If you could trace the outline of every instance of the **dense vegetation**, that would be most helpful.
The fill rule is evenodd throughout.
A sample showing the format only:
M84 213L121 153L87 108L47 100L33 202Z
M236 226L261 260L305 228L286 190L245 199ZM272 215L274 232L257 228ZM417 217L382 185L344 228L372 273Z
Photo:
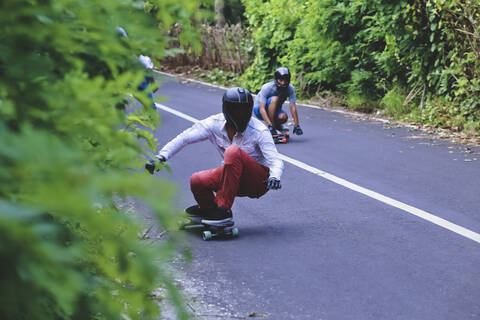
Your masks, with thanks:
M168 184L139 170L156 143L150 131L159 121L146 95L135 92L144 75L144 68L135 57L142 53L161 57L168 53L165 48L168 41L164 36L174 23L182 24L183 31L179 38L185 43L193 39L195 33L190 26L192 13L196 12L197 2L188 0L135 1L51 0L5 0L0 3L0 226L0 319L138 319L155 318L160 311L150 293L162 284L180 307L180 298L168 276L159 266L173 251L172 240L154 247L138 239L143 226L136 217L119 208L119 204L128 196L135 196L148 204L155 213L159 224L167 229L171 224L172 209L169 203L173 190ZM128 98L131 93L145 105L127 114ZM121 25L128 33L128 38L121 36L116 27ZM180 308L179 318L185 318L185 312Z
M256 92L264 82L269 80L274 69L281 65L289 67L295 76L294 81L300 93L307 97L328 91L343 95L349 106L366 111L381 109L383 113L397 117L408 117L414 120L454 129L480 132L480 7L476 0L431 0L427 1L413 0L406 1L376 0L361 1L355 0L242 0L246 7L245 14L254 33L256 56L252 64L243 76L244 84Z
M244 15L245 8L240 0L221 0L223 9L224 20L226 24L231 25L239 23L244 23L246 19ZM218 5L218 0L201 0L202 18L202 23L206 25L214 25L217 23L215 15L215 6Z

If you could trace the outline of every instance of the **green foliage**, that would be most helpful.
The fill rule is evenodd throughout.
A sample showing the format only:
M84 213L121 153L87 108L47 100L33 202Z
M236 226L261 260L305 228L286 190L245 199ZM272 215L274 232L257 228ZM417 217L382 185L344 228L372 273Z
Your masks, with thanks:
M459 110L456 114L468 122L479 122L478 111L480 107L480 7L475 0L458 1L446 0L421 1L417 0L392 1L388 0L300 0L294 1L272 0L244 0L249 23L253 28L257 54L253 63L243 76L247 87L256 90L270 78L275 67L282 65L289 67L295 77L293 83L307 95L313 95L322 90L336 91L345 96L353 107L371 110L392 101L393 92L400 90L408 92L409 104L431 107L439 96L452 104L452 111ZM409 111L397 104L386 111L398 116Z
M295 32L295 28L300 19L298 12L301 0L292 1L286 0L273 0L265 2L262 0L243 0L246 10L245 14L251 27L255 30L253 36L257 50L253 63L242 76L242 81L246 82L245 86L253 92L258 91L265 82L273 79L273 70L282 64L278 59L286 54L289 41L293 39Z
M426 102L424 108L418 109L414 109L407 117L407 119L423 123L437 127L450 128L456 131L463 131L468 134L478 134L480 127L480 110L470 111L472 110L465 109L458 105L454 105L444 97L437 97L439 98L432 99Z
M393 89L386 93L380 102L380 104L384 107L384 111L386 114L397 118L407 114L413 109L407 102L406 96L402 89L398 87L394 87Z
M143 226L136 216L124 211L119 204L133 196L144 201L155 213L158 222L165 230L172 226L173 209L169 203L174 191L170 185L139 170L144 162L144 155L157 145L150 130L160 122L146 95L134 92L146 69L133 57L141 53L156 56L164 56L167 40L163 32L174 23L182 23L185 42L196 37L189 20L197 5L192 1L183 0L151 1L144 3L133 1L31 1L5 0L0 5L0 128L0 261L0 299L2 319L142 319L158 317L159 308L149 294L160 285L166 287L179 309L179 318L186 318L179 295L159 264L173 253L174 245L173 239L155 247L137 240ZM139 106L127 113L127 97L133 93L146 107ZM128 38L121 37L116 26L122 26L129 34Z
M229 87L236 86L240 86L239 82L238 81L238 75L232 72L224 71L217 68L215 68L207 72L203 71L200 74L200 78L208 82L218 84Z
M225 23L231 25L245 22L245 15L244 17L245 8L241 1L235 0L224 0L224 7ZM201 0L201 6L203 15L202 19L206 25L216 25L215 16L215 0Z

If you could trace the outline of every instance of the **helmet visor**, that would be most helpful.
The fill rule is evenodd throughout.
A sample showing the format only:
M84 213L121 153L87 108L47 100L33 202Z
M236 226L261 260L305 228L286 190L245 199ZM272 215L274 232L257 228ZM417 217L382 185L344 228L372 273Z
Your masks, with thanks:
M280 75L275 79L275 83L277 86L278 87L282 88L286 88L289 86L290 80L290 75L288 74L286 75Z
M289 86L290 80L290 74L289 70L285 67L280 67L275 71L274 76L275 84L280 88L285 88Z
M228 115L229 121L235 128L239 132L244 132L249 122L252 115L252 106L236 103L228 103L226 106L226 110Z

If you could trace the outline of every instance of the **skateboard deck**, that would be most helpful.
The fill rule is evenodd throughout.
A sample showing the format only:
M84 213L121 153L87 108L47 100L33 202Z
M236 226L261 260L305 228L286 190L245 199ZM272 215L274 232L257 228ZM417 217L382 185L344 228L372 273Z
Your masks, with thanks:
M207 241L216 238L233 238L238 236L239 232L238 228L234 227L234 221L232 220L224 224L208 224L203 222L201 217L194 217L190 216L185 218L185 220L181 222L180 226L180 230L186 230L197 229L202 231L202 236L203 240ZM186 211L188 214L188 207Z
M283 144L288 142L290 137L290 134L288 130L285 131L277 133L279 134L273 135L274 143L277 144Z

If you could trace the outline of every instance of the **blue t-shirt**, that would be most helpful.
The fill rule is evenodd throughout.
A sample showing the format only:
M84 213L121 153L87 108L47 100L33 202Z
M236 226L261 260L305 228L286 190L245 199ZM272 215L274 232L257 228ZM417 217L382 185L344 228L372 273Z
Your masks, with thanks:
M288 89L282 90L278 90L273 80L272 82L265 83L262 87L256 98L255 105L260 105L260 103L267 103L267 99L271 98L273 96L278 96L281 104L282 105L288 97L290 103L295 103L296 101L295 89L294 89L293 85L289 84Z

